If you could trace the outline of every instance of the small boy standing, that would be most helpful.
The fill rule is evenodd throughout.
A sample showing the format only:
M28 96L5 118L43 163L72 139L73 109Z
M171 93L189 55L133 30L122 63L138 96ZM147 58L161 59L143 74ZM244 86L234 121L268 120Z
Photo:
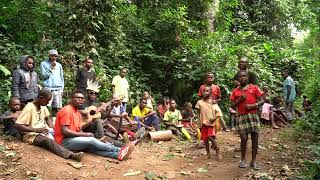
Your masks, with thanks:
M6 111L3 115L0 116L0 122L2 122L4 126L4 132L9 135L13 136L19 139L23 138L22 137L18 130L14 127L16 119L18 118L21 113L20 106L21 108L21 103L20 99L16 97L12 97L9 101L9 107L10 109Z
M171 130L174 133L172 134L180 135L182 135L181 134L178 128L177 129L177 125L181 124L182 116L179 110L176 109L176 103L174 99L171 99L170 101L170 105L168 110L166 111L164 115L164 119L163 119L167 129Z
M241 160L239 166L241 168L246 168L247 166L245 162L246 148L248 138L248 134L251 134L252 146L252 159L250 165L253 169L258 170L262 168L256 163L256 157L258 149L258 136L260 124L259 117L257 113L258 107L264 103L263 98L263 94L260 90L258 86L250 84L248 84L248 75L247 71L239 71L237 74L238 80L240 84L237 88L233 90L230 99L232 102L232 108L237 108L238 110L239 116L236 120L236 127L235 125L236 131L240 134L241 142Z
M216 152L218 160L221 160L222 158L219 148L216 142L216 134L215 129L217 121L219 121L219 117L221 117L220 111L218 111L219 108L217 104L213 104L211 97L210 99L211 93L211 87L206 86L203 90L202 93L202 99L198 101L195 107L198 111L198 119L200 124L201 122L201 140L205 141L206 152L207 150L208 159L210 158L210 154L209 141L211 141L212 145L212 147Z
M214 84L214 74L211 72L209 72L205 74L205 80L204 84L200 86L198 94L198 97L202 98L202 93L205 87L210 87L210 99L211 99L213 104L217 104L217 106L219 102L220 104L221 98L221 93L220 88L219 86ZM222 116L222 112L221 111L219 107L219 110L221 115L220 119L221 123L223 130L226 132L230 131L227 127L225 122ZM220 123L220 122L216 122L219 123ZM217 128L216 130L218 130Z

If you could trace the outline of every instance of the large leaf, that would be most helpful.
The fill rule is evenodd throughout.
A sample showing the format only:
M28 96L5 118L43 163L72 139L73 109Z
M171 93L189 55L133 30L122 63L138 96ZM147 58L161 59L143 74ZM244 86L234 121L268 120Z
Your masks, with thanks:
M11 72L4 66L0 64L0 71L4 73L5 76L7 76L11 74Z

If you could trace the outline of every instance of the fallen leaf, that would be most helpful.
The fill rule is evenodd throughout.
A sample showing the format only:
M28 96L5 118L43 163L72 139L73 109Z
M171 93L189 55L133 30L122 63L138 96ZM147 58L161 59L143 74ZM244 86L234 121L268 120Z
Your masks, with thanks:
M70 162L72 161L66 163L77 169L79 169L85 166L85 165L79 162Z
M190 175L192 173L189 171L179 171L181 172L177 172L183 175Z
M136 171L130 170L123 175L124 176L135 176L141 173L141 171Z
M272 164L272 162L270 161L268 161L264 163L268 164Z
M108 171L110 168L110 164L107 160L104 165L105 170Z
M13 168L9 168L11 169L5 169L5 173L4 171L3 175L9 175L15 171L17 170Z
M169 179L175 178L176 174L176 172L172 171L168 171L167 173L166 171L165 177Z
M37 173L33 171L26 171L27 176L37 176Z
M173 159L175 155L173 154L167 154L163 156L162 160L164 161L168 161Z
M6 157L14 157L16 154L16 152L12 151L4 151Z
M197 169L198 174L199 173L204 173L208 172L208 167L206 166L204 166Z
M232 157L236 158L240 158L240 156L239 155L235 155Z
M145 175L145 179L149 180L153 180L157 179L157 175L152 172L149 172L145 173L144 177Z

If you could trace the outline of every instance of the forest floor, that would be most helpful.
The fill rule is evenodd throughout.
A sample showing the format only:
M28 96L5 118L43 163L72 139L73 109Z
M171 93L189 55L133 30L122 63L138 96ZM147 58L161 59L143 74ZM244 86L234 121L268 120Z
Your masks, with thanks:
M195 148L195 143L186 141L180 142L176 139L166 142L157 142L159 143L145 141L137 145L130 159L122 162L114 162L102 157L87 153L81 163L76 163L71 160L66 160L55 155L43 149L3 137L0 138L0 179L41 179L45 180L60 179L146 179L150 180L155 179L215 179L219 180L246 179L284 179L289 176L294 176L300 169L306 152L297 147L296 142L291 142L287 136L289 129L274 130L267 128L263 128L260 137L260 141L258 159L258 163L262 166L262 170L255 171L250 168L240 169L238 166L240 158L239 145L240 140L238 136L232 132L220 132L218 135L218 144L223 153L223 161L217 161L213 151L211 159L206 159L206 153L204 148ZM248 141L247 161L250 162L251 156L251 140ZM76 164L80 167L75 168Z

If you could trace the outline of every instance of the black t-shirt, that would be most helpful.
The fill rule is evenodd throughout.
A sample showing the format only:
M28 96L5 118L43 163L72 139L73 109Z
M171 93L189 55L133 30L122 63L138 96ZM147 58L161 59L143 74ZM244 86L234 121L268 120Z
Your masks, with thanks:
M76 80L77 88L83 90L84 92L87 86L87 80L96 81L96 75L94 71L93 70L89 71L88 70L84 68L80 68L77 73Z

